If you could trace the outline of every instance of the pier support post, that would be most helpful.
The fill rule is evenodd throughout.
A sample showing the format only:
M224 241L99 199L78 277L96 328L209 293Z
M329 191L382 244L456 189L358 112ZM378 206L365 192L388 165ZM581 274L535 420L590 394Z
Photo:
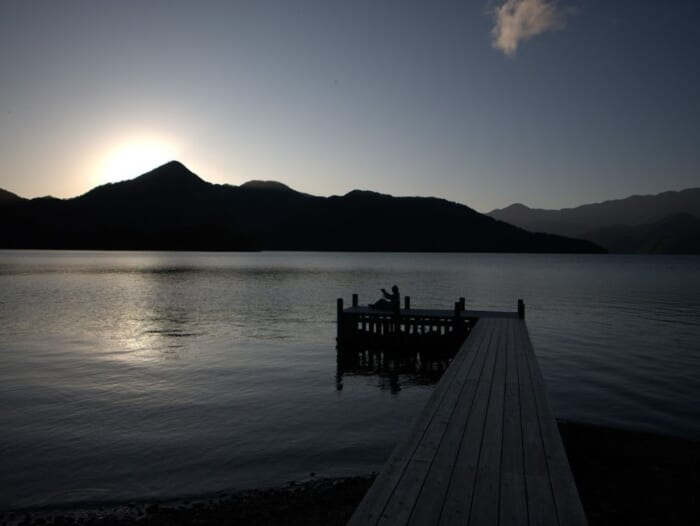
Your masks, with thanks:
M522 299L518 299L518 315L519 319L524 319L525 317L525 305Z
M353 307L357 307L359 303L358 302L358 295L359 294L355 293L353 294L352 295L352 305Z
M460 305L460 310L462 313L465 309L465 299L464 297L460 297L459 301Z

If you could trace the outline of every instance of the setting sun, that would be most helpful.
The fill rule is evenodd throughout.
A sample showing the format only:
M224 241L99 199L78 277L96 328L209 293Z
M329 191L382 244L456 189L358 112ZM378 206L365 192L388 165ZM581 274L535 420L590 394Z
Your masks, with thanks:
M133 140L123 143L109 151L99 167L96 179L98 184L110 183L134 178L148 171L169 161L177 158L177 149L166 141L150 139L144 140Z

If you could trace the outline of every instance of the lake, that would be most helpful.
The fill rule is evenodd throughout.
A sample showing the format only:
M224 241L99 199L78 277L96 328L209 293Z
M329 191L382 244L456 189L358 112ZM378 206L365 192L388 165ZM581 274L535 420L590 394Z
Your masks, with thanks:
M410 422L428 398L439 375L410 370L392 371L339 370L335 346L335 299L359 292L361 305L378 299L379 289L396 283L416 307L450 308L463 295L468 309L515 310L518 297L526 300L526 320L557 417L573 420L700 439L700 257L667 256L324 253L184 253L0 251L0 509L54 504L172 497L283 484L316 476L346 476L379 470Z

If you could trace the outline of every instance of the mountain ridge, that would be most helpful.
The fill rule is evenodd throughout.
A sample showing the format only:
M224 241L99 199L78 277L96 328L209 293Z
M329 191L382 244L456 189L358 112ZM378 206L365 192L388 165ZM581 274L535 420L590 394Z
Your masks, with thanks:
M689 188L678 191L666 191L658 194L642 195L633 195L626 198L581 205L577 207L558 209L542 209L530 208L519 202L504 208L493 210L486 215L502 220L533 232L545 232L560 235L577 237L590 240L614 252L650 253L650 245L637 235L647 228L649 236L652 231L660 238L673 238L672 228L693 229L692 222L688 217L667 222L666 219L684 214L700 219L700 188ZM692 244L683 249L676 240L673 245L674 253L696 253L697 248ZM621 239L629 234L641 244L635 245ZM616 241L613 235L616 231L621 241ZM635 227L644 227L637 230L637 234L631 234Z
M300 193L283 183L277 181L271 180L250 180L240 185L240 187L245 188L249 188L262 190L285 191L295 192Z
M534 234L486 216L464 205L436 198L395 197L368 191L354 190L343 196L320 197L295 191L279 182L236 186L212 184L202 179L180 163L170 162L131 180L99 186L77 197L64 200L20 201L0 207L0 243L3 248L64 248L186 250L253 250L409 251L466 252L602 252L601 248L588 241L544 234Z
M25 199L13 193L6 190L0 189L0 205L25 200Z
M586 234L586 238L603 245L612 253L673 254L700 254L700 218L686 213L680 213L665 217L654 223L630 226L615 225L594 230Z

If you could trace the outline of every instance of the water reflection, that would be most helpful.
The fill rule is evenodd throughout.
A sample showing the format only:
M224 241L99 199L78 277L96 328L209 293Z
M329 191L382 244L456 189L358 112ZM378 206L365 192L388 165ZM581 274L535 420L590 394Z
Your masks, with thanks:
M336 390L341 391L344 386L344 377L351 376L376 376L379 380L377 386L382 390L387 390L394 394L399 393L403 386L414 385L431 385L438 382L456 353L455 347L422 350L412 349L400 350L385 348L347 347L337 348Z
M149 276L142 273L134 273L128 276L121 276L118 283L122 286L120 308L114 309L109 313L112 318L109 331L115 335L119 346L126 353L120 353L122 358L132 362L143 362L178 359L189 338L198 337L205 334L199 319L198 309L186 276L190 272L177 268L159 270Z

